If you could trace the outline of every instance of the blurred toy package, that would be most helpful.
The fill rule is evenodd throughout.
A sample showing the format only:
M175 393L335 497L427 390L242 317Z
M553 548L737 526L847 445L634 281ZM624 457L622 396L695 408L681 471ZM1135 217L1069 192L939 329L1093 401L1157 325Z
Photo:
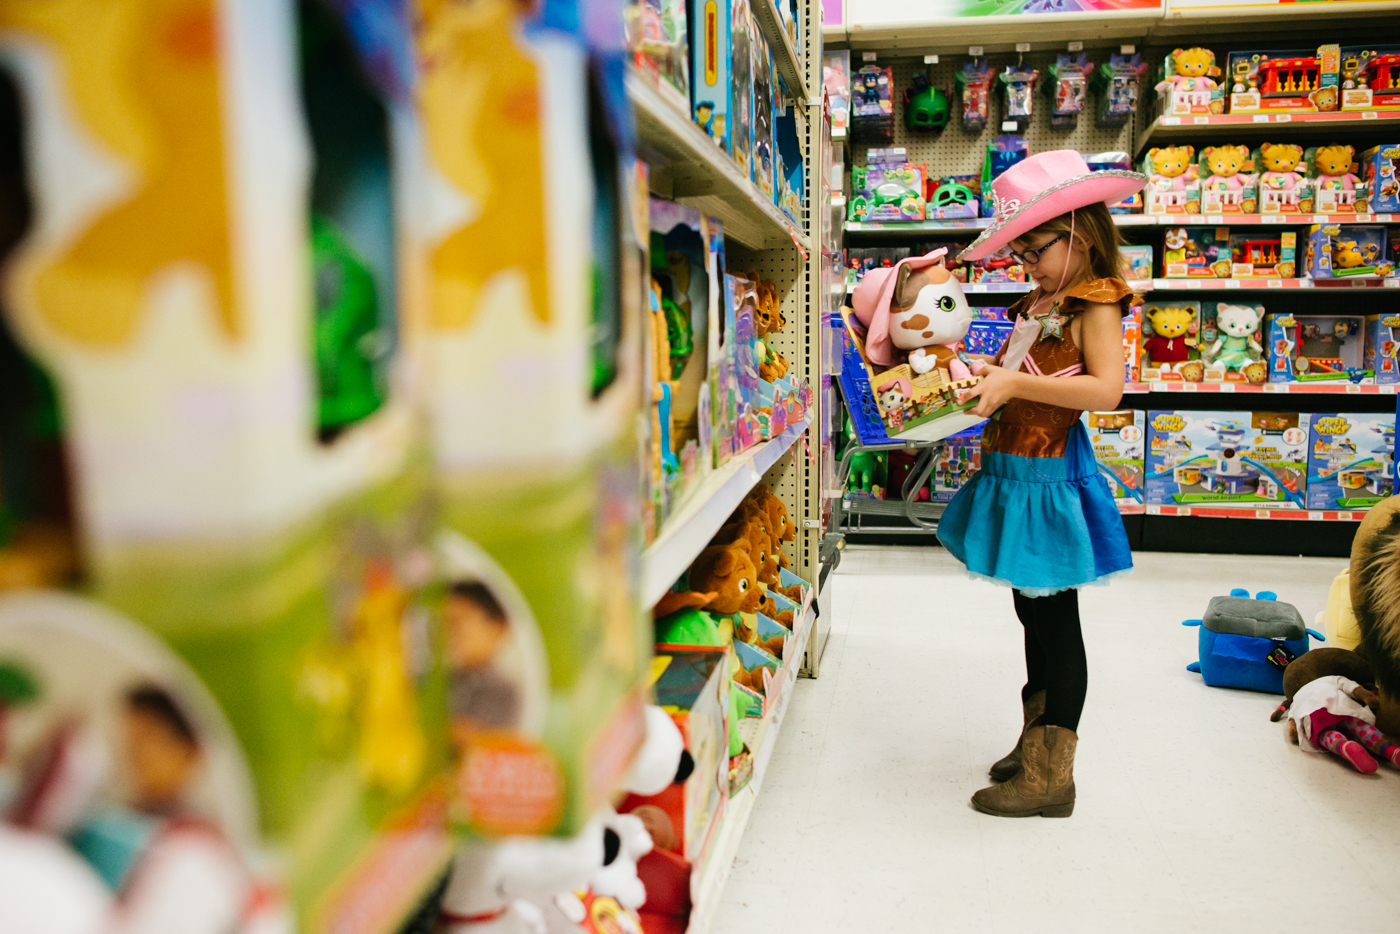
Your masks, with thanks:
M1307 214L1313 210L1313 183L1308 174L1304 148L1296 144L1266 143L1253 150L1252 160L1259 175L1258 182L1259 213L1264 214Z
M851 171L852 191L848 208L848 219L855 221L912 221L925 219L926 203L924 195L924 173L923 166L902 162L876 162L861 166L853 166Z
M1365 335L1366 319L1360 316L1341 316L1277 314L1270 315L1266 325L1267 341L1265 345L1270 382L1368 381L1374 374L1364 368Z
M1148 505L1231 505L1302 509L1305 503L1310 415L1303 413L1204 411L1153 411L1148 414L1145 499Z
M1340 46L1333 44L1307 50L1236 51L1229 53L1226 80L1229 86L1229 113L1306 113L1337 111L1340 100Z
M984 425L976 425L946 438L934 455L934 465L930 480L930 498L932 502L945 503L950 502L959 489L963 487L980 468L981 440Z
M1355 148L1349 145L1334 144L1308 148L1304 154L1303 165L1313 188L1314 210L1318 213L1356 213L1360 178L1357 173L1360 167L1355 161Z
M1150 214L1199 214L1201 210L1201 187L1194 147L1187 145L1149 149L1142 159L1141 172L1150 178L1144 189L1144 212Z
M1337 413L1312 415L1310 428L1307 497L1307 507L1314 510L1367 509L1393 494L1395 477L1394 460L1396 418L1394 413Z
M1198 47L1187 49L1176 49L1167 55L1162 66L1161 79L1156 86L1159 97L1159 110L1170 117L1224 113L1224 90L1215 79L1221 73L1212 51Z
M774 108L775 86L771 55L768 44L755 23L754 30L755 41L752 45L753 57L752 153L751 168L752 179L764 196L773 201L775 193Z
M1132 305L1123 317L1123 347L1125 366L1125 382L1134 383L1141 381L1141 370L1143 305Z
M1144 481L1146 430L1146 412L1139 410L1118 410L1107 412L1084 412L1082 418L1088 432L1100 473L1108 482L1115 500L1119 504L1141 504L1144 500Z
M731 151L732 107L734 102L731 93L732 28L728 0L691 0L690 19L692 35L691 50L691 110L694 121L727 153Z
M851 95L851 135L855 141L887 142L893 139L894 117L893 78L891 68L871 64L861 67L853 76Z
M1007 339L1015 325L1004 317L1004 308L985 307L976 309L978 317L973 320L963 341L965 351L973 354L996 355Z
M757 31L751 12L750 0L729 0L729 46L730 100L728 126L731 156L744 178L752 178L755 76L753 66L755 54L754 43L764 41L761 33Z
M962 69L955 73L955 83L962 99L962 127L966 132L980 132L986 125L989 118L990 106L990 91L994 73L990 65L984 60L979 59L965 62Z
M1172 227L1165 230L1163 239L1164 275L1168 278L1231 278L1230 232L1228 227Z
M1082 111L1087 94L1089 77L1094 69L1084 52L1077 57L1061 53L1048 68L1050 79L1045 86L1052 103L1050 126L1057 129L1074 129L1077 125L1078 114Z
M1314 279L1394 276L1395 262L1387 256L1387 228L1379 225L1314 224L1309 230L1305 258L1307 275Z
M1263 228L1251 228L1250 233L1235 231L1230 235L1231 272L1232 278L1294 278L1297 274L1297 234L1292 230L1273 235Z
M823 54L823 84L829 108L832 135L838 137L846 133L849 123L851 93L850 50L833 51Z
M1400 213L1400 177L1397 173L1397 168L1400 164L1400 144L1389 144L1370 148L1360 155L1361 182L1359 186L1362 190L1357 193L1357 212L1362 213Z
M1099 96L1100 101L1096 116L1096 125L1106 128L1120 127L1132 120L1137 110L1141 79L1146 73L1148 67L1138 54L1127 55L1112 53L1109 61L1098 66L1091 79L1090 86Z
M1263 346L1264 307L1260 302L1244 301L1240 302L1203 302L1200 314L1200 349L1205 368L1203 380L1207 382L1234 382L1263 383L1267 380L1268 369Z
M629 0L625 8L625 21L626 38L634 70L656 89L667 102L683 113L690 111L689 47L687 33L686 0Z
M1091 171L1120 170L1133 171L1130 155L1124 151L1106 151L1094 153L1082 153L1085 161ZM1142 213L1144 203L1141 191L1130 194L1119 201L1108 205L1111 214L1131 214Z
M1341 98L1340 109L1344 111L1389 111L1400 110L1400 46L1349 47L1341 49Z
M1152 279L1154 274L1153 259L1153 247L1149 245L1125 245L1119 248L1128 264L1127 278L1133 280L1147 280Z
M1377 384L1391 384L1400 383L1400 367L1397 363L1397 357L1400 353L1400 315L1394 314L1368 315L1366 322L1366 337L1364 347L1364 366L1372 370Z

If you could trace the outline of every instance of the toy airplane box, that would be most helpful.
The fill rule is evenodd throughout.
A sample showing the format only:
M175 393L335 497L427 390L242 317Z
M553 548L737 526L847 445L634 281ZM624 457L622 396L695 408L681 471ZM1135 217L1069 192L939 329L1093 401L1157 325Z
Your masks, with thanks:
M1309 414L1292 413L1204 411L1155 411L1148 413L1145 491L1147 505L1231 505L1297 509L1305 507Z
M1307 504L1309 509L1331 510L1365 509L1393 494L1395 477L1394 460L1396 417L1394 413L1312 414L1309 441Z
M1340 102L1340 46L1332 44L1309 50L1236 51L1229 54L1224 82L1229 88L1229 113L1307 113L1336 111Z
M1269 316L1265 325L1266 341L1265 350L1270 382L1294 382L1337 381L1370 382L1374 374L1365 369L1366 338L1362 335L1368 321L1360 315L1342 316L1275 314Z
M1393 314L1367 316L1364 349L1364 366L1372 370L1376 384L1391 384L1400 383L1400 367L1397 363L1397 357L1400 353L1400 315Z
M1088 432L1100 473L1108 483L1116 502L1120 504L1142 504L1144 500L1144 482L1146 430L1147 413L1140 410L1119 410L1108 412L1085 412L1082 417Z
M949 503L960 488L964 487L980 467L981 459L981 439L984 425L978 425L946 438L943 444L934 454L934 466L929 482L931 502Z
M1306 241L1305 266L1309 278L1317 279L1334 278L1365 278L1394 276L1395 263L1387 254L1387 228L1380 225L1329 224L1312 224Z
M866 358L863 332L852 310L843 307L841 311L850 343L842 367L841 382L855 424L862 439L878 438L881 428L889 440L940 440L986 420L969 412L976 400L959 401L960 391L975 385L979 378L951 381L943 375L946 371L935 367L927 373L915 375L908 363L877 371Z
M1373 147L1364 151L1359 158L1361 180L1358 184L1357 209L1359 213L1400 213L1400 180L1397 176L1397 168L1400 164L1400 143Z

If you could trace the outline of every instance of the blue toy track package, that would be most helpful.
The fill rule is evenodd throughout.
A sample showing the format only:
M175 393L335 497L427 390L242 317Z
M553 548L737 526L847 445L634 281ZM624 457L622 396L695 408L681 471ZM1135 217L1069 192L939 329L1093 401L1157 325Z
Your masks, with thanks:
M1306 626L1297 609L1292 605L1278 601L1274 593L1262 590L1251 600L1248 591L1236 588L1229 595L1211 598L1204 618L1184 621L1183 625L1199 627L1199 660L1187 666L1189 671L1199 672L1208 686L1237 688L1283 695L1283 672L1289 663L1309 650L1309 636L1325 642L1325 637Z

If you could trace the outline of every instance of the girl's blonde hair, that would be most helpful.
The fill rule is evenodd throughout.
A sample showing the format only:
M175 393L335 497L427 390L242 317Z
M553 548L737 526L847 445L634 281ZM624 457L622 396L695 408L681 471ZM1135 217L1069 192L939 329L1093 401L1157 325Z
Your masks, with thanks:
M1083 281L1105 278L1123 278L1128 265L1120 250L1123 240L1106 205L1100 202L1076 209L1073 213L1073 235L1087 246L1087 261L1078 278ZM1071 230L1071 214L1066 213L1039 226L1035 230L1048 233L1069 235Z

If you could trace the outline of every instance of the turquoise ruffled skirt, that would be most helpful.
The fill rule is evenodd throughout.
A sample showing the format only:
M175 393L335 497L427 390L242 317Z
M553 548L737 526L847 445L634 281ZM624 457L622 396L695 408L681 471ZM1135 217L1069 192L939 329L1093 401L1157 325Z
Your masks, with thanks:
M1064 457L1038 458L983 451L980 470L959 490L940 519L937 533L942 544L974 574L1017 589L1033 598L1087 585L1132 567L1132 556L1123 524L1105 479L1099 475L1085 427L1078 421L1071 427Z

